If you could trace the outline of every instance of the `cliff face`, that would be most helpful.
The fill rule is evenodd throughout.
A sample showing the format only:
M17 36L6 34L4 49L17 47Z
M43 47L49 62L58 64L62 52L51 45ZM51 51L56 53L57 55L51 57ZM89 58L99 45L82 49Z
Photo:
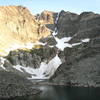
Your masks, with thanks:
M44 24L44 23L47 24L54 24L55 19L56 15L56 13L51 11L46 11L46 10L41 13L42 14L37 14L36 16L37 20Z
M53 82L58 84L78 86L83 86L87 87L89 86L100 87L100 66L100 62L99 64L100 58L100 21L100 15L92 12L84 12L79 15L73 13L67 12L62 11L60 14L57 26L58 32L57 36L60 38L71 36L73 38L68 43L74 45L70 48L65 48L60 54L65 57L65 61L64 62L57 70L52 78ZM85 38L85 42L84 40Z
M79 15L74 13L62 11L61 12L59 16L59 19L57 25L59 36L60 38L64 36L71 36L71 37L76 34L79 38L80 37L85 38L90 36L91 37L92 37L98 33L99 33L100 29L100 15L98 14L96 14L92 12L84 12Z
M38 22L42 23L40 24L45 24L47 28L52 29L50 30L54 31L55 25L55 20L57 16L57 13L56 12L48 11L44 10L46 11L44 11L40 14L38 14L35 16Z
M22 51L24 50L18 50L10 52L8 56L4 59L0 57L0 70L10 71L18 74L25 77L35 79L39 78L43 79L47 79L51 77L52 76L51 80L52 84L68 85L81 86L89 86L100 87L100 55L100 15L92 12L84 12L79 15L74 13L62 11L60 13L56 13L47 11L42 12L40 15L33 16L26 10L25 9L27 8L19 7L13 7L13 10L16 9L13 13L11 19L11 16L7 16L7 20L5 17L7 13L1 15L4 15L4 17L0 17L2 25L1 23L0 25L1 29L0 31L2 31L0 37L2 42L0 42L0 48L4 48L5 45L7 49L7 43L12 45L12 41L15 41L15 43L20 43L29 41L34 42L34 41L46 36L50 34L50 29L54 32L49 36L40 40L43 43L36 45L38 48L30 50ZM2 9L1 12L2 14L7 9L3 6L4 11ZM9 26L12 25L11 27Z
M40 23L41 22L36 21L35 17L31 14L27 8L20 6L3 6L5 7L0 7L0 52L4 51L4 49L6 49L10 47L11 45L16 44L20 44L28 42L34 42L43 37L45 37L51 34L51 30L48 29L45 25Z

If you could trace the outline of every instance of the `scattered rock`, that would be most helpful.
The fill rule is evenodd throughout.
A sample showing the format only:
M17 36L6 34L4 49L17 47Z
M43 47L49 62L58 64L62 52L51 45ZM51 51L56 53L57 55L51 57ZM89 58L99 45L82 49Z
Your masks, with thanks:
M4 98L8 98L20 96L33 95L34 93L34 95L40 92L40 90L33 89L32 86L33 85L30 81L23 77L16 74L10 72L0 71L0 99Z

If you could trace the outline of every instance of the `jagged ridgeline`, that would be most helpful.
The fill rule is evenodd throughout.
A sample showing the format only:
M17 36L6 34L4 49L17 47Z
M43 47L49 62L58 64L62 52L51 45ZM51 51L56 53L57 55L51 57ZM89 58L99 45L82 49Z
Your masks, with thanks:
M32 15L28 9L24 7L20 6L3 6L1 7L0 8L0 53L1 55L5 55L5 53L9 52L10 47L11 48L13 48L14 45L22 45L26 43L33 42L35 42L39 40L40 38L45 37L46 37L51 34L51 30L49 29L45 26L45 22L42 23L37 20L35 15Z
M1 62L1 66L0 68L1 70L10 71L25 77L29 79L50 79L51 77L51 83L54 84L64 85L85 86L91 86L100 87L100 78L99 80L100 74L99 72L100 68L100 35L100 15L92 12L84 12L80 14L79 15L74 13L62 11L58 13L53 12L49 11L45 11L40 14L35 15L31 15L27 9L23 7L17 6L10 6L6 7L1 7L0 13L2 13L0 18L1 22L0 27L1 27L0 38L0 42L1 54L5 54L5 52L6 52L10 53L3 58L2 57L0 58Z

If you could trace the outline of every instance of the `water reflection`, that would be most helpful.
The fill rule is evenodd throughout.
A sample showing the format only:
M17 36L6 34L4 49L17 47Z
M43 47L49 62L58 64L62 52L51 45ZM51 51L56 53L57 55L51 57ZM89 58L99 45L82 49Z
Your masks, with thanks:
M72 87L58 86L35 86L32 88L37 88L43 91L42 93L41 91L41 93L34 96L22 97L17 98L13 99L8 99L11 100L100 100L100 88L84 88Z

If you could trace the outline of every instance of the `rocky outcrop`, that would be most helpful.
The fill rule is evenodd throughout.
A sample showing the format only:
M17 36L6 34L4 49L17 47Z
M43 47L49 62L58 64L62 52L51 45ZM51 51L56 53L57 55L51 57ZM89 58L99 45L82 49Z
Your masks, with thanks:
M68 36L66 37L71 36L71 37L74 36L78 35L77 36L77 37L82 38L86 38L90 37L92 38L96 35L100 32L100 15L98 14L96 14L92 12L84 12L79 15L78 15L74 13L62 11L61 12L59 16L59 19L57 25L57 27L59 35L58 35L60 38L64 36Z
M57 70L54 75L51 79L55 84L65 85L78 86L82 86L86 87L91 86L96 87L100 87L100 72L99 74L100 68L100 62L99 64L100 58L100 21L100 16L99 14L95 14L91 12L85 12L79 15L74 14L74 15L68 12L62 12L59 19L58 24L58 36L60 37L67 36L71 36L73 37L70 42L71 44L76 43L77 43L83 39L85 38L89 38L91 40L87 43L83 43L75 46L71 48L66 48L65 47L64 52L60 53L63 54L65 57L65 61ZM62 24L63 23L65 24ZM69 27L71 28L68 28Z
M46 37L51 34L51 30L47 28L44 24L42 24L36 20L35 16L31 14L27 8L20 6L2 6L4 7L0 7L0 49L1 55L6 53L7 49L11 48L14 45L19 44L19 45L29 42L34 42L43 37Z
M55 57L57 51L56 48L51 48L47 46L44 46L38 49L26 50L25 52L25 50L11 51L7 57L6 57L8 61L11 61L9 62L13 65L20 65L25 67L29 66L33 68L38 68L39 67L41 62L48 61L52 59L54 57Z
M16 74L10 72L0 71L0 99L8 98L22 96L30 95L34 95L40 92L40 90L33 89L32 87L32 83L30 81L23 77Z
M6 59L3 64L0 68L0 70L5 70L13 72L28 78L32 76L33 74L33 78L39 74L39 78L44 78L43 76L47 77L49 76L48 72L49 73L55 72L55 74L51 77L50 81L52 84L80 86L85 86L85 87L89 86L100 87L100 74L99 70L100 62L99 64L100 58L100 15L92 12L84 12L79 15L74 13L62 11L60 13L56 13L47 11L45 11L40 14L42 15L36 15L35 17L28 14L23 15L25 20L25 25L24 27L21 23L20 28L20 34L23 27L28 31L23 31L22 33L25 35L25 38L29 39L29 41L34 40L33 38L38 37L43 44L44 45L35 45L39 48L38 49L26 50L21 50L11 51L8 56L4 57ZM40 37L43 37L48 35L46 35L42 35L46 33L46 31L48 32L47 34L51 31L47 31L49 29L53 31L55 30L54 34L45 38L40 39ZM34 33L35 32L39 34L34 36L32 36L30 29L31 25L33 25L34 22L34 24L33 28L35 27L35 31L34 28L32 32ZM18 35L19 36L16 40L20 39L25 42L24 39L21 39L21 35ZM26 11L26 8L20 7L20 11L21 9L25 11ZM57 68L56 73L55 70L54 65L56 65L57 65L56 70ZM28 35L30 36L27 36L26 35L27 32L30 32ZM45 65L46 70L42 69ZM28 19L24 17L27 15ZM9 32L8 27L7 28L7 32ZM62 49L61 47L65 48L66 49ZM10 19L7 16L8 20L7 21ZM7 36L12 36L11 34ZM70 37L72 38L67 38L65 37ZM17 38L17 35L14 36ZM18 11L19 7L17 7ZM30 18L29 15L32 16ZM46 28L44 27L48 27L48 29ZM56 63L55 59L57 59ZM35 72L35 71L39 73L35 73ZM49 68L52 67L52 69ZM48 71L47 69L48 66Z
M45 24L47 28L48 28L53 31L54 31L55 27L55 20L57 16L57 13L56 12L48 11L44 10L46 11L44 11L40 14L37 14L36 17L37 21L41 23L41 24Z
M58 69L52 79L53 79L54 83L66 85L80 86L84 86L88 87L89 86L100 87L100 83L99 85L100 79L99 80L100 74L99 75L100 66L99 68L100 64L99 62L100 58L100 48L99 44L100 40L99 42L100 37L98 38L94 38L96 39L91 40L91 42L82 44L73 48L66 48L64 51L65 59L65 63L62 64Z
M57 54L57 48L53 47L55 48L47 47L49 46L44 46L38 49L25 50L21 50L11 51L9 54L9 55L4 58L0 58L1 62L0 60L0 70L10 72L12 72L21 76L28 78L28 79L36 76L37 78L41 76L42 76L43 79L44 77L47 78L45 76L46 72L47 71L44 71L48 69L47 73L51 75L53 71L53 70L54 69L49 67L51 66L51 67L53 66L54 67L53 63L51 62L52 63L48 65L49 68L48 68L44 66L47 66L47 65Z
M43 38L39 40L40 42L45 43L48 45L52 45L52 46L57 44L57 43L54 37L52 36L48 36L50 37Z
M56 16L57 13L50 11L45 11L47 10L43 11L41 14L37 14L36 16L36 18L40 23L47 24L54 24Z

